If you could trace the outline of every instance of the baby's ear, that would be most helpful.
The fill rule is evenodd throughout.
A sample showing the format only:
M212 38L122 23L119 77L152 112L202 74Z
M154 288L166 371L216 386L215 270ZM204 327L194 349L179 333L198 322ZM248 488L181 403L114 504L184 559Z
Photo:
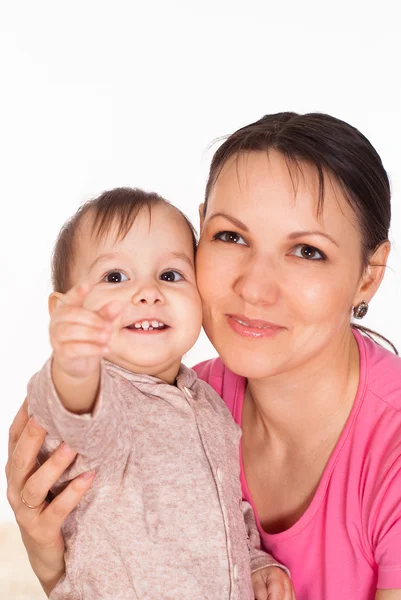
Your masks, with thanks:
M51 315L54 309L61 303L64 296L65 295L59 292L54 292L50 294L48 301L48 306L49 314Z

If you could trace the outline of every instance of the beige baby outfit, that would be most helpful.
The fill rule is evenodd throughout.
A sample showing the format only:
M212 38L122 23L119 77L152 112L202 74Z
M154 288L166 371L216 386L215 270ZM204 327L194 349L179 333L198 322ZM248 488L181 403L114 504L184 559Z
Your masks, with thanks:
M91 489L66 521L63 530L66 546L66 574L51 594L51 600L254 600L250 572L276 563L273 558L260 550L260 541L250 504L242 501L239 477L239 429L221 398L191 370L182 364L175 387L151 376L135 374L106 361L102 363L100 391L93 414L77 415L69 412L62 405L52 384L50 359L40 372L31 379L28 394L30 411L49 432L40 455L40 461L45 460L62 439L80 454L52 491L59 492L68 480L85 471L96 469L97 474Z

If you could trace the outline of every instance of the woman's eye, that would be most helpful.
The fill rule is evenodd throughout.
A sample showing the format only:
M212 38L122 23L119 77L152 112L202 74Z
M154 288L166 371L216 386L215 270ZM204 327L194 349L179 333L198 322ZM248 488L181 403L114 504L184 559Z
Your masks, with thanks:
M179 281L184 279L182 275L178 272L173 270L163 272L160 276L160 280L170 282L174 282Z
M242 245L246 245L246 243L244 239L238 233L231 231L224 231L216 234L214 237L215 240L219 240L228 243Z
M112 283L120 283L128 280L128 278L125 274L120 271L111 271L105 275L104 280L105 282Z
M316 248L310 245L305 244L301 244L296 246L292 252L293 255L304 259L311 260L324 260L327 258L324 253L320 251Z

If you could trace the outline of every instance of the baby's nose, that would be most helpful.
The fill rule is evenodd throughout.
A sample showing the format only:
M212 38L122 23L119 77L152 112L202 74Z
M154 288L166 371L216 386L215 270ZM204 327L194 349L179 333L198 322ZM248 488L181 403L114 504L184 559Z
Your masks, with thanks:
M132 297L132 302L135 304L147 304L152 305L158 303L162 303L164 299L160 291L156 285L147 285L143 286L134 293Z

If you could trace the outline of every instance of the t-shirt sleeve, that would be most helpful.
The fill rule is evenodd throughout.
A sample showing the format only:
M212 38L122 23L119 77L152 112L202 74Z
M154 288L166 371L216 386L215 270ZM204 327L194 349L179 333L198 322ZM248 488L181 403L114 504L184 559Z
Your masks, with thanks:
M204 381L210 385L218 395L224 399L222 391L223 384L224 370L224 366L220 359L216 358L199 363L192 368L196 373L199 379Z
M371 516L375 560L378 570L377 589L401 589L401 456L399 456L388 471L385 478L380 487L375 500L375 506Z

